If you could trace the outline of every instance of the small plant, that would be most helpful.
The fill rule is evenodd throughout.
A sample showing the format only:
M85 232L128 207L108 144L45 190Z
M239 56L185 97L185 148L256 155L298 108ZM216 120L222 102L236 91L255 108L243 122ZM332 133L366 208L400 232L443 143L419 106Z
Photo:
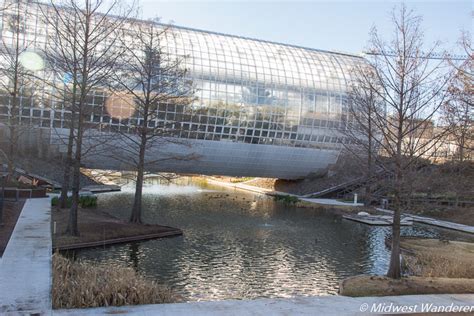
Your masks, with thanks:
M80 207L85 208L97 207L97 196L91 195L85 195L79 197L79 203ZM53 197L51 200L51 205L54 206L58 206L59 204L59 197ZM72 197L68 197L66 205L68 208L71 207L72 203Z
M58 206L59 204L59 197L56 196L52 198L51 201L51 205L54 206ZM67 205L67 207L70 207L70 204L71 200L72 199L68 198Z
M80 206L84 208L89 208L98 206L97 205L97 196L91 195L88 195L84 196L80 196L79 201Z
M286 204L294 204L298 202L299 201L298 197L289 195L274 195L274 200L276 201L280 201Z

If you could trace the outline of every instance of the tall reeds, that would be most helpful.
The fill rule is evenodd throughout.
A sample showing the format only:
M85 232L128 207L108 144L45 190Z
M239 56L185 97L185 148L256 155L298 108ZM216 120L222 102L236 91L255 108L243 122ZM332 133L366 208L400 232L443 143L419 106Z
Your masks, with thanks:
M53 308L82 308L91 307L148 304L170 303L179 301L179 297L173 293L170 289L159 285L154 281L149 280L138 274L131 268L114 264L94 263L79 261L74 262L56 253L53 256Z

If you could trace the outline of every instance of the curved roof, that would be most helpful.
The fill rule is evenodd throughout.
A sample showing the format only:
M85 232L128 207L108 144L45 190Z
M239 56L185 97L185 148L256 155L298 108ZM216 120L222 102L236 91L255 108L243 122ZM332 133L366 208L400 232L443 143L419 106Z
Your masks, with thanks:
M244 80L270 85L304 88L319 90L344 91L349 77L350 68L359 63L363 62L363 58L359 56L313 49L303 47L205 31L183 27L172 26L173 33L168 36L168 46L170 50L189 57L187 64L193 76L208 76L228 82L234 79L238 82Z

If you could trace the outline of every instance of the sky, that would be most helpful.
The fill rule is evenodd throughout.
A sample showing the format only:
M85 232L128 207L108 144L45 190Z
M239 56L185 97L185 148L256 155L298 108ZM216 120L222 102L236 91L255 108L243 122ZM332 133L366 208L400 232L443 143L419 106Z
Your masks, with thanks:
M359 54L366 49L371 27L376 26L383 38L390 38L392 25L390 15L393 8L401 3L396 1L371 0L361 1L321 1L317 0L307 1L287 1L253 0L232 1L226 0L217 1L177 0L141 0L140 4L143 17L148 18L160 17L162 22L172 22L176 25L290 44L319 49ZM456 43L462 30L473 31L473 2L469 0L419 1L404 1L407 6L424 19L422 25L425 32L425 42L430 45L437 40L442 41L445 49L457 54Z

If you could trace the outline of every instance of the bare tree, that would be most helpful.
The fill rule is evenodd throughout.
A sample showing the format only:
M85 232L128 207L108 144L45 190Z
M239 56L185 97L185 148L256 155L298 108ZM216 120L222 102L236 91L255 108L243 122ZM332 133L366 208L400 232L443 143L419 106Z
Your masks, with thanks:
M28 57L36 57L38 56L28 51L31 45L26 34L26 21L28 18L28 1L6 1L2 10L2 14L4 33L1 38L0 57L0 86L3 94L7 96L4 100L7 112L4 119L2 119L4 125L7 131L7 148L5 152L7 157L8 171L9 177L13 176L18 149L18 143L22 133L25 129L21 123L21 109L22 107L20 95L25 101L33 97L33 70L39 70L40 65L29 65L31 69L25 66L25 62L28 63Z
M455 67L455 75L453 80L449 87L449 99L444 105L443 110L443 117L449 129L449 137L455 142L457 149L457 159L462 162L471 155L474 138L473 129L474 86L472 69L474 65L473 63L474 53L471 44L469 33L463 33L460 42L462 48L467 55L467 59L457 66L448 56L449 63Z
M183 109L194 100L194 94L192 82L187 79L187 70L185 66L186 56L181 56L172 51L169 42L173 40L174 35L171 26L157 24L155 20L136 23L123 38L122 45L127 48L124 54L123 68L117 74L110 107L115 107L115 111L109 107L108 111L121 120L122 124L128 124L127 128L119 129L124 144L114 157L131 166L136 172L136 186L133 206L129 222L142 223L142 196L144 177L146 170L164 160L171 159L180 159L184 160L195 159L193 154L174 155L159 158L147 154L151 148L157 148L168 143L189 146L186 141L178 139L179 133L179 121L172 121L158 117L160 107L177 108Z
M95 126L88 121L93 110L89 102L89 95L96 89L105 89L107 82L117 65L117 61L124 49L117 43L121 35L122 27L131 10L121 11L120 0L115 0L109 3L102 0L66 0L62 2L52 1L46 6L41 7L44 19L49 26L54 30L45 53L52 68L59 78L68 77L69 83L64 83L65 92L71 95L64 100L71 103L67 106L71 113L68 143L68 163L72 165L72 202L68 225L66 233L75 236L79 235L77 220L77 214L79 202L81 163L84 153L84 136L87 128ZM66 166L64 176L65 180L70 176L67 174L69 166Z
M352 154L365 169L365 204L370 205L372 201L372 184L374 181L376 165L378 159L377 146L375 138L380 136L375 120L377 119L377 113L384 113L384 108L381 100L371 87L377 87L377 80L374 72L366 63L362 63L355 66L352 72L352 79L348 96L348 114L347 119L342 129L342 132L346 138L343 144L346 150Z
M378 106L374 110L373 123L380 136L372 138L384 157L384 167L391 172L392 177L383 183L393 198L393 206L392 247L389 270L386 275L392 278L401 278L400 255L400 224L401 212L410 196L410 184L407 176L415 170L421 158L429 154L443 135L439 133L433 133L433 119L447 99L447 89L451 76L446 70L444 61L430 59L438 45L436 44L425 52L421 27L421 18L402 5L398 10L394 10L392 17L395 30L391 40L387 42L380 38L376 28L372 29L370 42L371 50L371 57L366 60L375 75L375 84L371 72L362 73L358 80L363 83L363 88L368 90L368 98L371 92L384 103L383 111Z

